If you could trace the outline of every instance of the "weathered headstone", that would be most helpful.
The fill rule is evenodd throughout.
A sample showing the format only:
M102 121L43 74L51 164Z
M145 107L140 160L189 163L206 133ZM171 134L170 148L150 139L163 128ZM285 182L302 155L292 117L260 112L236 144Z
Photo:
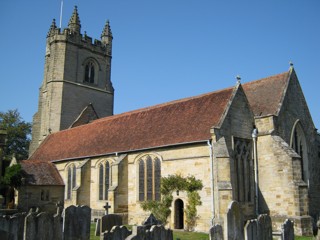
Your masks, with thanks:
M57 240L62 240L62 221L61 214L58 213L53 216L53 227L54 239Z
M23 239L24 222L26 214L24 213L17 213L15 214L9 218L9 227L8 231L9 235L12 235L13 237L12 239L14 240Z
M110 231L111 230L113 226L121 226L122 224L122 217L120 215L114 214L110 214L103 216L101 219L100 229L100 233L102 233L106 231Z
M164 229L166 228L162 225L153 225L150 230L149 235L150 233L149 238L151 240L172 240L173 238L173 234L171 229Z
M109 231L104 232L100 238L102 240L125 240L132 232L128 230L125 226L115 226Z
M132 229L132 234L125 239L128 240L133 240L148 239L147 236L147 227L143 226L133 226Z
M258 232L259 240L272 240L272 224L270 216L267 214L262 214L258 216L257 222Z
M151 213L147 219L141 224L144 226L151 227L153 225L160 225L162 224L161 221L160 221Z
M319 220L317 222L317 226L318 230L316 240L320 240L320 217Z
M101 218L97 219L96 223L95 232L95 236L100 236L100 230Z
M225 239L232 240L243 240L244 238L243 216L240 207L239 203L235 201L233 201L229 204L228 209L228 211L226 216L225 225L224 230L225 228Z
M294 225L293 221L292 221L288 219L287 218L282 226L282 240L294 240Z
M77 206L77 207L72 205L64 209L63 214L63 234L64 240L75 240L73 239L82 240L89 240L90 238L90 227L91 213L91 209L87 206Z
M211 227L209 231L210 239L211 240L223 240L223 230L221 225L219 224L215 224L215 225Z
M25 219L24 236L24 240L42 239L49 240L62 240L61 220L61 216L54 215L54 216L48 213L44 212L42 212L38 214L34 212L30 212L26 217Z
M257 240L258 238L257 220L255 219L253 220L248 220L245 226L244 231L244 235L246 240Z

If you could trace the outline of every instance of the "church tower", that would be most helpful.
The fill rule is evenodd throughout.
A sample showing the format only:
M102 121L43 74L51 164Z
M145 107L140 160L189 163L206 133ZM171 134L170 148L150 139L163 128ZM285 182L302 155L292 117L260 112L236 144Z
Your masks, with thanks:
M108 21L106 22L101 35L101 40L93 40L85 33L81 35L81 26L77 8L75 7L67 28L62 31L56 25L54 19L47 34L46 45L44 76L43 81L39 91L39 97L38 110L33 117L32 136L32 140L29 151L30 156L49 133L69 128L90 105L91 112L96 116L86 115L88 122L95 118L108 116L113 114L114 91L111 81L112 35L111 29Z

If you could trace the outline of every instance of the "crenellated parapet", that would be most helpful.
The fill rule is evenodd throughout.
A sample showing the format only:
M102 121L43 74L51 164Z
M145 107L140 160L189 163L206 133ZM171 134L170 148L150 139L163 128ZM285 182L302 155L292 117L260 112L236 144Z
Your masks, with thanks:
M59 42L63 42L68 43L75 44L82 48L88 49L92 51L106 55L111 56L112 52L112 40L113 38L110 26L109 21L107 21L102 31L101 38L100 40L96 39L92 40L94 39L86 34L88 33L81 34L81 29L80 20L76 6L75 9L69 21L68 28L65 28L62 30L56 26L56 23L54 18L47 35L47 44L51 45L52 43Z

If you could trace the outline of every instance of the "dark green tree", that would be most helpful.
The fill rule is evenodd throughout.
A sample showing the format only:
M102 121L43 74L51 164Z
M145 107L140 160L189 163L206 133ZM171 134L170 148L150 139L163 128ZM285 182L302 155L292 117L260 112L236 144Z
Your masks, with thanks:
M28 151L30 142L31 132L31 123L25 122L20 115L17 109L13 110L9 110L6 112L0 112L0 128L7 129L7 140L6 145L4 149L4 160L8 162L11 160L13 154L15 154L17 160L24 160L28 158Z

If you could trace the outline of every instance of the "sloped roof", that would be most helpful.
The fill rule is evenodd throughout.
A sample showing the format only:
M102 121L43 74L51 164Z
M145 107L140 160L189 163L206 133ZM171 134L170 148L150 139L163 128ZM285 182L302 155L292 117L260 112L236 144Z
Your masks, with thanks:
M290 71L282 73L255 81L249 82L242 85L246 95L249 103L255 116L277 115L281 106L282 102L287 86L290 75Z
M65 184L64 183L58 171L55 167L53 163L34 160L24 160L26 161L21 161L20 163L26 175L26 182L31 185L59 185L63 186Z
M171 102L155 106L100 119L88 124L55 133L48 136L30 158L43 161L50 161L101 155L110 153L121 152L125 152L150 148L180 144L192 142L204 141L211 138L210 131L211 127L218 126L233 92L233 88L226 89L194 97Z
M210 132L210 128L220 126L222 118L233 95L233 88L226 89L167 103L99 119L85 125L61 131L48 136L30 158L43 161L54 161L87 157L115 153L125 152L193 142L205 141L211 138ZM246 83L242 85L250 105L255 116L277 115L278 111L281 106L290 75L291 71L258 80Z

